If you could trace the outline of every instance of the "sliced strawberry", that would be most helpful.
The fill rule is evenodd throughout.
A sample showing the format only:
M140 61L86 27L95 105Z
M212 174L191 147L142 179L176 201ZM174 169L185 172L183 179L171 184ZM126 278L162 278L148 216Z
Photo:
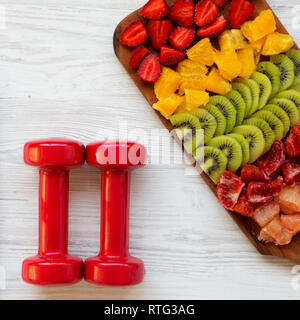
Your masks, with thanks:
M268 153L267 153L259 159L256 163L257 166L264 171L269 175L270 175L275 172L281 167L284 162L285 158L285 149L284 145L281 140L276 140L273 144L271 148Z
M219 201L226 209L233 210L234 207L237 203L240 195L245 184L244 183L238 176L233 173L229 171L225 171L221 176L219 180L219 182L217 186L217 193Z
M224 16L219 16L215 21L210 24L199 29L198 28L197 35L203 38L208 37L212 38L217 36L227 28L227 25L228 23Z
M143 43L147 40L148 36L147 30L141 21L137 21L128 26L124 31L121 36L121 42L122 44L127 46L134 47L139 45Z
M168 66L170 66L176 64L185 59L186 53L175 49L169 46L162 46L160 52L160 62L165 65Z
M233 0L233 1L230 6L229 11L229 18L232 28L239 28L244 22L250 18L253 13L255 7L254 3L251 2L246 0Z
M225 5L225 3L229 0L210 0L213 2L219 7L221 7Z
M244 166L241 171L241 178L245 183L254 182L269 182L272 180L271 179L264 171L254 165L248 164Z
M138 75L140 79L144 81L153 83L157 81L159 79L161 72L161 65L160 65L158 57L154 54L150 54L144 59L140 65L138 72Z
M282 172L284 176L285 183L288 184L293 184L298 176L300 175L300 156L299 156L285 162L282 167Z
M282 176L279 176L269 184L272 192L273 196L274 199L278 197L282 191L283 187L283 180Z
M193 25L194 19L194 9L195 3L194 5L194 0L177 0L170 9L169 16L169 18L178 24L182 26L188 27Z
M142 61L143 61L146 56L150 54L150 50L148 49L143 45L141 45L133 50L129 63L130 67L133 69L137 69Z
M154 48L158 49L159 48L166 43L170 34L172 30L172 22L169 20L150 20L148 26L148 30L151 41L152 44Z
M280 206L277 202L273 201L262 205L259 205L255 210L253 216L253 218L261 228L265 226L270 222L277 216L279 216L280 212Z
M298 122L298 124L292 128L288 137L285 144L286 146L287 153L290 157L294 157L298 155L300 155L300 122Z
M211 23L216 20L219 14L219 10L217 5L210 0L201 0L201 1L197 3L195 10L195 15L194 20L196 24L197 25L201 27Z
M169 39L170 44L175 48L182 51L189 47L193 40L195 35L195 28L193 27L188 28L179 26L174 29L171 33Z
M281 211L286 214L292 214L299 213L300 211L300 186L298 185L294 185L290 186L285 186L279 196L278 201L280 205Z
M232 210L244 216L251 217L253 216L254 209L254 205L248 201L248 199L247 194L245 189L243 189L242 193L241 193L237 203Z
M168 10L168 6L165 0L149 0L142 9L141 14L144 18L151 19L160 19L164 17L168 14L169 8Z

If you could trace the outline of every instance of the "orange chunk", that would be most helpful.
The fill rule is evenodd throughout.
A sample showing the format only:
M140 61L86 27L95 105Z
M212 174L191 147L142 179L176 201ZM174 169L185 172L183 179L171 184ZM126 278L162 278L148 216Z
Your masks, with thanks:
M186 59L177 64L177 72L182 76L191 76L207 74L208 70L206 66L198 62L187 59Z
M178 106L184 102L184 97L180 96L176 94L172 94L171 96L165 99L159 101L151 106L156 110L158 110L167 120L173 114L178 107Z
M154 88L155 94L159 101L167 98L173 94L178 88L181 80L181 77L179 73L170 68L164 67L163 66L161 75L157 82L154 84Z
M205 65L210 66L214 64L214 58L215 48L213 47L209 38L205 38L199 41L199 42L189 49L187 51L187 55L190 60L198 62Z
M259 53L261 52L263 47L266 40L266 37L264 37L256 41L252 42L249 43L251 47L253 47L256 52Z
M203 91L199 90L186 89L185 92L186 104L186 108L188 111L192 111L195 109L199 107L207 104L209 100L209 96L208 92Z
M254 49L252 47L248 46L248 47L238 50L237 53L238 58L241 64L241 71L239 75L241 78L248 79L255 72L257 68L256 61L254 53Z
M211 92L223 95L226 95L232 88L231 84L222 77L217 69L218 68L213 67L211 71L208 76L208 78L206 84L206 89Z
M219 44L221 51L231 50L235 50L244 48L248 45L247 42L242 33L239 29L233 29L229 30L225 30L218 38Z
M205 90L206 89L207 77L206 75L197 75L199 76L183 77L181 79L178 93L181 95L183 95L184 94L186 89L203 90Z
M294 39L291 35L275 32L273 33L268 35L264 44L261 54L266 56L277 55L286 52L293 47L294 43Z
M215 54L214 59L217 65L221 75L224 79L228 80L232 80L240 75L242 67L237 54L234 50L228 50L226 51L217 51Z

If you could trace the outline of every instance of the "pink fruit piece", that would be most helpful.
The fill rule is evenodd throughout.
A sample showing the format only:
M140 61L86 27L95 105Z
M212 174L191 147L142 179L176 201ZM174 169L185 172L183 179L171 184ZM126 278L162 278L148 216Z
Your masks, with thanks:
M254 165L248 164L244 166L241 171L241 178L245 183L254 182L269 182L272 180L264 171Z
M300 122L298 122L298 124L292 128L288 137L285 144L286 146L287 153L289 157L294 157L298 155L300 155Z
M300 214L288 215L287 215L284 214L280 216L282 226L295 234L299 232L300 230Z
M282 171L284 178L285 183L288 184L293 184L295 181L298 175L300 175L300 158L299 156L285 162L282 167Z
M279 196L278 201L280 205L281 211L282 212L286 214L292 214L299 213L300 211L300 185L294 184L296 185L288 186L284 186Z
M221 176L217 187L217 193L219 201L226 209L232 210L238 201L240 195L245 184L238 176L233 173L229 171L225 171Z
M277 216L279 216L280 210L280 205L274 201L271 201L271 202L264 204L258 206L255 210L253 214L253 218L261 228L265 226L269 223Z
M244 216L251 217L253 216L254 209L254 205L248 201L248 199L247 194L245 189L244 188L240 196L236 205L234 206L233 211L238 213Z

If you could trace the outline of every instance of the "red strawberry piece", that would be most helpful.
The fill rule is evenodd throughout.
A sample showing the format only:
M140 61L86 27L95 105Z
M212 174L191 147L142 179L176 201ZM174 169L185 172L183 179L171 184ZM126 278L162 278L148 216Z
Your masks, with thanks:
M201 0L201 1L197 3L195 10L195 15L194 20L196 24L197 25L201 27L211 23L215 21L219 14L219 10L217 5L210 0Z
M194 5L194 0L177 0L170 9L169 16L169 18L178 24L182 26L188 27L193 25L194 19L194 9L195 3Z
M185 59L186 53L175 49L169 46L162 46L160 52L160 62L165 65L168 66L170 66L176 64Z
M137 21L128 26L124 31L121 36L121 43L124 45L132 47L138 46L146 41L148 37L148 34L146 29L144 25L141 21Z
M259 159L256 163L257 166L261 169L266 172L266 174L270 175L275 172L281 167L284 162L285 158L285 149L284 145L281 140L276 140L273 144L271 148L268 153L267 153Z
M161 65L160 65L158 57L154 54L150 54L144 59L140 65L138 72L138 75L140 79L144 81L153 83L157 81L159 79L161 72Z
M254 209L254 205L248 201L248 199L247 194L245 189L244 188L240 196L236 205L234 206L233 211L234 211L244 216L251 217L253 216Z
M283 188L283 180L282 176L280 176L278 177L270 183L270 187L273 195L273 198L275 198L279 196Z
M150 50L148 49L143 45L141 45L133 50L129 63L130 67L133 69L137 69L142 61L143 61L146 56L150 54Z
M219 201L226 209L233 210L234 206L238 203L239 197L245 184L238 176L233 173L229 171L225 171L220 177L219 182L217 186L217 193Z
M298 124L292 128L288 137L285 143L288 156L290 157L294 157L298 155L300 155L300 122L298 122Z
M286 184L293 184L296 180L296 179L300 174L300 158L299 156L295 158L287 161L283 164L282 168L282 172L284 176L284 180Z
M272 180L271 179L264 171L254 165L248 164L244 166L241 171L241 178L245 183L254 182L269 182Z
M141 12L141 14L144 18L151 19L160 19L164 17L168 14L169 9L167 4L165 0L149 0L143 8Z
M219 7L225 6L223 5L229 0L210 0L213 2Z
M233 1L230 6L229 11L229 18L232 28L239 28L244 22L250 18L253 13L255 7L254 3L251 2L246 0L233 0Z
M170 35L169 40L170 44L175 48L179 50L183 50L189 47L193 40L195 35L195 28L193 27L188 28L179 26L174 29Z
M208 37L212 38L217 36L223 31L226 29L228 23L224 16L220 16L212 23L199 29L198 28L197 35L199 36L205 38L203 37Z
M172 30L172 22L169 20L150 20L148 26L148 30L153 47L157 49L159 48L166 43Z

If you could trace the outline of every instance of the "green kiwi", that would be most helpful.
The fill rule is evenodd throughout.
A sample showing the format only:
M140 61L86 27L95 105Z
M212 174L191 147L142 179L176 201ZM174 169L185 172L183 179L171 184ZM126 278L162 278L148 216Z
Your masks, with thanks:
M199 119L201 126L204 131L204 143L207 144L211 139L213 137L217 127L217 122L215 118L206 110L202 108L199 108L195 110L191 113L194 115Z
M224 134L226 129L227 122L226 119L223 114L216 106L209 104L207 104L204 108L216 119L217 125L214 135L214 136L218 136Z
M248 141L249 145L250 157L249 162L252 163L256 161L263 153L265 148L265 142L262 131L257 127L256 126L248 125L240 125L242 126L235 127L233 131L233 133L241 134Z
M262 131L265 142L265 144L264 153L268 151L271 147L275 140L275 135L273 131L267 122L262 119L256 118L251 118L244 121L245 126L246 125L252 125L257 127Z
M279 91L280 89L280 72L277 66L271 62L269 61L263 61L265 62L260 62L258 65L258 71L266 75L269 79L272 85L272 90L271 97L275 96Z
M245 118L251 109L253 104L252 98L252 94L251 90L248 86L241 82L237 82L232 84L232 88L240 93L245 103L246 107L245 114Z
M275 104L267 104L262 110L270 111L271 112L277 117L280 119L284 127L284 131L283 136L284 138L290 129L291 124L290 121L288 114L281 108Z
M293 84L293 86L289 89L295 90L300 92L300 83L298 84Z
M263 108L267 103L267 102L269 99L272 92L272 85L268 77L264 74L259 72L255 72L252 76L251 78L257 82L259 86L260 90L259 95L259 103L258 110Z
M295 68L294 72L295 76L294 85L299 84L300 84L300 51L296 49L292 48L286 54L294 64L294 68Z
M295 104L298 109L299 113L299 117L300 115L300 92L299 92L295 90L290 89L279 93L276 97L281 98L285 98L291 100Z
M297 107L295 103L292 101L288 99L284 98L275 98L270 101L270 104L274 104L277 105L285 111L289 117L290 121L292 127L297 124L300 119L300 115Z
M188 153L192 153L197 147L204 144L203 131L199 119L194 115L187 113L180 113L170 117L170 120L173 126L178 137L183 143L185 149Z
M241 95L238 91L234 90L231 90L226 96L234 107L235 107L237 113L236 118L236 126L241 124L245 116L246 105Z
M248 163L250 158L250 154L249 145L248 141L240 134L235 133L231 133L231 134L226 135L234 139L240 144L242 149L243 157L242 165L244 165Z
M200 147L194 151L194 156L197 161L200 165L202 169L211 179L215 184L217 184L221 175L226 169L228 160L224 153L222 151L215 147L209 146L203 146L205 147Z
M252 114L258 110L259 104L260 92L260 88L258 83L252 79L248 79L243 81L243 83L249 87L251 91L252 99L252 106L247 115L245 116L249 117Z
M283 137L284 132L284 128L283 124L278 117L276 117L273 113L269 111L265 111L261 110L262 111L259 111L252 116L254 118L259 118L265 120L269 125L273 131L275 135L275 139L277 140L281 140Z
M215 95L210 98L209 103L216 106L222 113L226 119L227 123L225 132L227 133L231 132L234 127L236 123L236 117L237 113L235 108L228 99L224 96L219 95Z
M283 54L279 54L281 55L276 55L271 57L270 60L272 62L277 66L280 72L280 91L282 91L287 89L292 86L293 83L295 79L295 68L294 64L291 59L287 56Z
M222 136L216 137L215 137L210 141L209 146L211 146L215 147L219 149L224 153L228 160L227 165L227 169L233 172L235 172L241 167L243 159L243 155L241 145L234 139L225 135Z

